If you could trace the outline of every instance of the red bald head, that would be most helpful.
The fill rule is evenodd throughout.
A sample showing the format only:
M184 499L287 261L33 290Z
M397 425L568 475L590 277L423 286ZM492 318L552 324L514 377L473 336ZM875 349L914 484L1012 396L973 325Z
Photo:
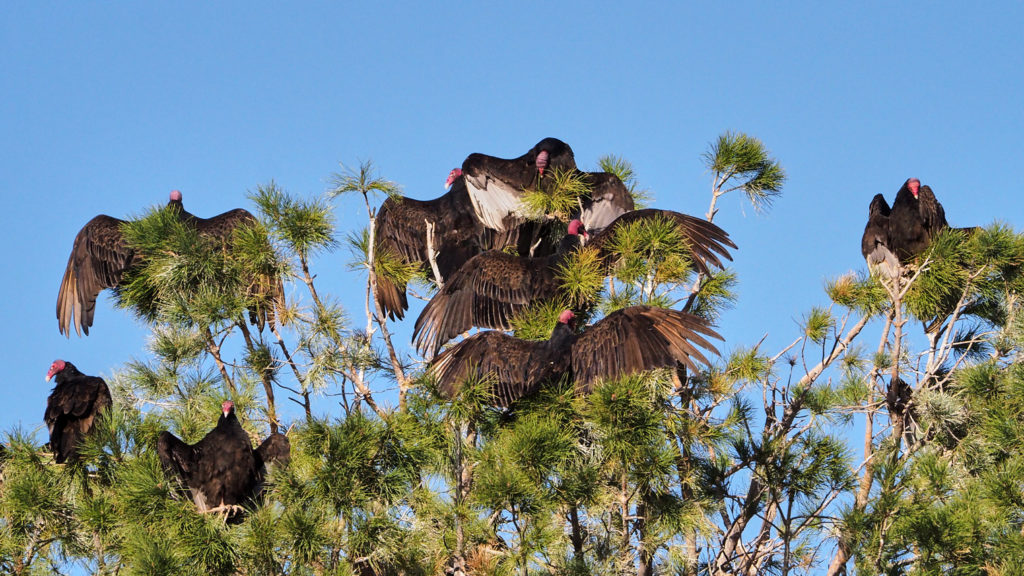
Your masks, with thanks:
M455 168L450 171L445 183L445 189L450 188L455 180L462 176L462 170L459 168Z
M233 409L234 405L232 401L224 401L222 404L222 410L224 417L228 416Z
M915 198L919 197L918 196L919 190L921 184L918 178L911 178L907 181L906 185Z
M178 190L172 190L170 194L170 201L175 202L181 202L182 200L182 195L180 191Z
M64 370L66 365L65 361L58 359L51 364L46 376L46 381L49 382L53 376L60 372Z
M574 313L570 310L566 309L560 315L557 322L564 324L568 324L573 321L575 317Z
M549 159L549 152L546 150L541 150L537 155L535 163L538 171L542 177L544 172L548 165Z
M588 239L589 235L586 230L585 227L581 221L577 219L573 219L569 224L567 233L571 235L582 235L584 239Z

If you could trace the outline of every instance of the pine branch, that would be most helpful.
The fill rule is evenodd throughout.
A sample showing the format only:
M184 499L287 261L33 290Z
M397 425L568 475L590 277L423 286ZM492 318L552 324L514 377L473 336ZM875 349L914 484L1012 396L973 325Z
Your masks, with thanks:
M222 359L220 353L221 347L215 341L211 330L207 327L205 331L207 346L207 350L214 359L224 381L227 384L229 392L233 398L237 395L237 390L226 368L226 365Z

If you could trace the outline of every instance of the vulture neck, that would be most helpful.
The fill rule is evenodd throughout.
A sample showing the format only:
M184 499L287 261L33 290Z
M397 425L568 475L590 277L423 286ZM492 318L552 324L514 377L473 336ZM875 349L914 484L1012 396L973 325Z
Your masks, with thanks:
M54 378L55 384L62 384L79 376L81 374L74 365L69 362L65 362L65 365L64 369L57 373Z
M566 323L558 322L553 331L551 337L548 341L549 348L554 349L559 349L568 348L574 340L576 335L571 327Z
M190 213L184 209L183 204L181 200L170 200L167 206L176 214L178 214L179 218L184 220L188 220L195 219L195 216Z
M903 206L903 205L915 207L918 205L918 200L906 186L903 186L898 192L893 203L893 209L897 206Z
M582 244L580 235L566 234L559 243L556 253L558 255L566 255L581 247Z
M218 421L217 427L233 424L231 423L237 423L237 418L235 414L234 407L225 415L223 411Z

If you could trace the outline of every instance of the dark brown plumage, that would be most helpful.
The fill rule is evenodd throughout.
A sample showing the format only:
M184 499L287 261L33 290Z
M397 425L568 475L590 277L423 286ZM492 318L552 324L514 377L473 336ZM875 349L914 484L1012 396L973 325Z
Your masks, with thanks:
M56 311L60 333L70 338L72 324L78 336L87 335L93 321L97 296L101 290L115 287L119 284L124 273L139 262L133 250L127 246L120 228L125 221L105 215L98 215L88 222L76 236L58 294Z
M58 294L56 310L59 332L70 338L72 325L77 335L88 334L93 322L96 300L100 291L118 286L126 272L140 263L142 257L129 247L122 234L121 227L126 221L100 214L88 222L76 236ZM225 246L230 245L232 232L236 227L256 223L255 216L243 209L235 209L207 219L198 217L184 210L181 192L174 190L171 194L167 207L176 211L182 221L194 227L200 235L219 239ZM283 285L279 277L253 280L254 290L261 293L260 300L272 302L251 313L252 322L262 328L264 322L273 320L274 306L283 302Z
M552 297L560 290L556 271L570 252L582 245L582 236L585 232L579 220L573 220L555 254L543 257L521 257L498 250L490 250L473 257L448 278L444 286L428 303L416 321L413 338L420 353L434 356L444 343L475 326L479 327L506 330L511 329L510 320L519 311L529 306L532 302Z
M555 138L544 138L520 158L504 159L477 153L469 155L463 163L462 170L469 196L479 221L486 227L498 231L507 231L521 224L530 218L522 203L523 190L539 187L547 174L563 171L575 171L576 167L572 150L567 144Z
M181 192L174 190L171 194L168 206L177 212L181 221L193 227L202 236L215 239L226 249L232 245L232 236L235 229L245 226L251 226L259 223L254 215L242 208L233 209L209 218L201 218L190 213L183 208ZM250 322L262 330L265 324L273 325L276 319L275 310L284 306L284 285L279 275L249 278L250 286L248 293L255 303L249 310Z
M614 312L577 335L570 325L575 316L569 311L563 312L549 340L537 342L518 339L499 332L481 332L464 340L437 356L428 369L436 379L440 392L448 398L454 397L467 380L491 381L491 393L497 406L506 406L536 391L540 386L564 378L570 378L579 394L589 393L600 381L654 369L681 365L698 372L697 362L707 366L708 362L701 349L717 354L717 350L706 338L722 339L700 318L682 311L644 306L633 306Z
M376 254L390 254L404 262L418 264L429 270L427 234L427 221L434 225L433 247L436 254L435 258L442 281L469 259L483 250L484 228L474 214L463 177L454 170L449 178L450 190L439 198L425 201L396 197L386 199L377 214L374 226ZM402 319L408 307L405 284L398 284L384 274L377 274L375 297L384 312L392 319Z
M470 154L460 168L452 170L448 178L449 192L438 198L426 201L395 197L384 200L373 225L377 254L390 254L403 262L418 265L432 277L427 242L427 221L434 225L433 245L438 272L443 283L469 259L486 250L516 249L521 255L550 255L554 245L539 245L550 232L550 222L531 222L520 202L525 189L535 187L555 171L576 171L572 149L565 142L547 137L519 158L504 159L478 153ZM632 209L632 198L616 176L603 173L580 173L592 191L581 199L580 219L601 229L625 210ZM378 274L374 294L384 313L391 319L403 319L408 306L406 286L383 274Z
M890 210L881 193L874 197L869 208L869 219L862 238L862 251L870 270L883 269L888 276L895 277L899 272L901 264L908 264L927 250L938 234L949 227L943 207L938 201L930 186L920 184L918 179L910 178L901 187ZM953 229L965 235L973 234L980 229L974 227Z
M569 233L553 256L532 258L519 257L498 251L489 251L474 257L447 280L444 286L429 302L417 320L412 337L420 353L434 355L444 343L474 327L508 330L513 316L534 302L558 296L562 289L556 274L557 268L564 263L566 255L580 245L570 224ZM705 220L668 210L645 209L626 213L617 218L601 232L585 241L586 245L596 249L607 273L616 258L611 249L611 241L620 226L643 220L658 218L668 219L677 225L683 237L689 245L695 267L704 274L709 272L709 266L722 267L721 258L732 259L726 247L736 248L724 230Z
M580 219L588 231L593 234L598 234L613 223L616 219L628 212L634 211L635 207L633 197L623 183L615 174L604 172L581 172L580 175L590 192L581 198L581 207L579 212L571 217Z
M90 433L99 414L112 406L112 399L108 387L102 378L82 374L72 363L61 360L55 360L47 372L46 381L55 377L56 385L48 398L44 419L49 431L50 440L49 445L57 463L76 460L78 447L86 435Z
M889 217L889 247L903 264L911 261L926 250L935 236L942 230L948 227L943 208L937 200L930 187L921 185L919 179L911 178L906 181L897 194Z
M899 262L889 247L890 208L882 194L876 194L869 207L869 218L862 237L862 253L866 260L869 270L883 270L887 276L891 277L898 273L899 267Z
M287 437L281 434L272 434L254 451L249 437L238 421L231 401L225 401L222 406L222 413L215 428L196 444L190 446L166 430L161 433L157 442L157 452L166 475L181 482L187 490L200 512L225 510L230 518L239 518L237 507L247 503L259 495L266 472L266 465L272 462L284 464L290 460L290 447Z

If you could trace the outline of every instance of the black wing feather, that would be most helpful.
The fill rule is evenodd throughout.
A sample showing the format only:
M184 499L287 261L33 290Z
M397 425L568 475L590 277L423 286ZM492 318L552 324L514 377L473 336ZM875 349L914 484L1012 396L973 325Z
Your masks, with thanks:
M479 333L460 342L436 357L429 369L436 379L439 391L447 398L453 398L467 382L489 382L490 392L496 405L507 406L518 399L530 394L548 379L563 374L568 367L568 354L552 354L546 342L525 341L499 332L490 331Z
M58 382L48 398L44 419L50 433L50 446L55 456L55 462L60 463L76 458L78 446L93 427L97 416L112 406L112 399L105 381L101 378L78 373L74 377Z
M509 330L511 317L535 301L552 297L558 292L558 284L553 266L557 260L553 257L527 258L492 250L480 254L472 258L447 280L443 288L432 298L416 321L413 338L420 353L434 355L444 343L474 327Z
M604 172L585 172L580 173L591 192L581 199L581 209L577 217L582 221L586 229L592 234L598 234L625 213L633 211L635 207L633 198L621 180L615 174Z
M672 367L681 364L694 371L699 371L698 363L705 365L710 364L701 349L718 355L717 350L707 338L722 339L704 320L691 314L675 310L644 306L633 306L616 311L590 327L578 337L572 347L572 369L578 392L589 393L599 381L659 368Z
M732 261L727 246L735 250L736 246L730 239L728 234L718 226L705 220L670 210L644 209L623 213L600 233L593 236L587 245L597 247L605 257L609 256L609 245L619 226L642 220L656 218L665 218L674 222L689 245L694 264L699 271L705 274L709 274L709 265L721 269L723 265L720 258Z
M101 290L118 286L123 275L135 262L135 256L123 238L120 227L125 221L105 215L98 215L87 223L76 236L58 294L56 312L60 332L70 338L72 325L78 335L87 334L93 322L96 300Z

